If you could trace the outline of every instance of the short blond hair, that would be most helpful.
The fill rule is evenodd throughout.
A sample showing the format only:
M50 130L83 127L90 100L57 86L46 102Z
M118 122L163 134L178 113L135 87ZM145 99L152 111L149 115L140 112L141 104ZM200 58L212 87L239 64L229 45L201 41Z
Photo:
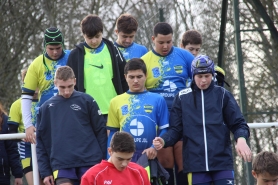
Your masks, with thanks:
M56 70L55 75L55 80L61 80L65 81L69 79L74 79L75 77L75 75L71 67L67 66L63 66L61 67L60 67Z

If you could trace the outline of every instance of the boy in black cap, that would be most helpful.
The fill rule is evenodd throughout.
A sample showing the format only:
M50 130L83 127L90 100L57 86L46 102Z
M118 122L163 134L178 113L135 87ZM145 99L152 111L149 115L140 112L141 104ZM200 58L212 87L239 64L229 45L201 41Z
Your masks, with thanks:
M34 60L30 65L27 72L22 88L22 98L21 102L22 114L26 135L25 141L28 142L25 147L25 151L21 151L25 154L25 158L29 158L27 165L31 166L31 161L30 159L31 155L30 148L30 142L31 143L35 143L35 137L34 133L36 129L35 130L36 116L36 112L43 103L51 97L57 94L57 89L54 85L54 75L57 68L66 64L70 51L64 49L64 40L63 36L61 32L58 28L52 27L45 30L44 37L44 49L43 53ZM38 88L40 96L37 105L32 107L32 102L33 96L37 88ZM30 167L30 171L32 171L32 167Z
M232 94L225 89L214 84L213 77L215 74L214 67L214 63L208 56L200 55L193 60L191 65L192 81L191 86L180 91L175 97L170 115L170 126L167 132L160 137L156 137L153 142L154 147L159 150L163 147L172 146L183 137L183 172L187 174L188 184L211 185L212 182L215 185L234 184L234 175L232 150L230 136L231 131L236 142L236 153L247 162L251 162L252 153L246 142L250 135L249 128L244 119L239 107Z

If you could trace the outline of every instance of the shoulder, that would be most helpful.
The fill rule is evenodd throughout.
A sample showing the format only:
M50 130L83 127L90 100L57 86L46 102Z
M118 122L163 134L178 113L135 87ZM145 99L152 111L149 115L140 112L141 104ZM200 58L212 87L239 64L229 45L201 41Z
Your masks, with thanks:
M28 67L28 72L29 70L32 66L36 66L44 63L42 63L43 59L43 54L42 54L40 55L34 59L32 63L31 62L29 69Z
M12 103L10 110L11 111L15 109L21 108L21 98L18 99Z
M133 162L129 162L128 166L130 169L137 170L144 172L146 172L146 171L143 167L138 164Z
M144 55L140 58L145 61L145 60L149 60L147 59L153 55L155 55L152 51L151 49L150 51L149 51ZM147 62L146 65L148 64Z

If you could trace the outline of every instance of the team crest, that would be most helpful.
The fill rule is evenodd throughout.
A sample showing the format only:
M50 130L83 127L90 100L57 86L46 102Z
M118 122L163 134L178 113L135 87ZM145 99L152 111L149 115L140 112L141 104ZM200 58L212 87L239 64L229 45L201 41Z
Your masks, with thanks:
M144 105L144 111L148 113L152 113L153 109L153 106L151 105Z
M128 114L128 105L123 105L121 108L122 112L122 115L124 115Z
M179 65L175 66L174 65L174 69L177 74L182 74L183 70L183 66Z
M154 78L158 78L160 76L160 72L159 67L156 67L152 69L153 76Z

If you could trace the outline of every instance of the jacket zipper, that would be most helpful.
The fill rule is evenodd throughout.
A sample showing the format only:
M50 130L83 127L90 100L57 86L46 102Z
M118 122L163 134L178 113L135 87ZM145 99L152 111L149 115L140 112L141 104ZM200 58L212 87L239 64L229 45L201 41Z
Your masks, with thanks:
M205 118L205 114L204 101L204 97L203 90L201 91L202 103L202 113L203 129L204 136L205 152L205 157L206 167L206 171L209 171L208 163L208 159L207 144L206 133Z
M2 157L2 167L4 176L5 176L4 163L4 159Z

